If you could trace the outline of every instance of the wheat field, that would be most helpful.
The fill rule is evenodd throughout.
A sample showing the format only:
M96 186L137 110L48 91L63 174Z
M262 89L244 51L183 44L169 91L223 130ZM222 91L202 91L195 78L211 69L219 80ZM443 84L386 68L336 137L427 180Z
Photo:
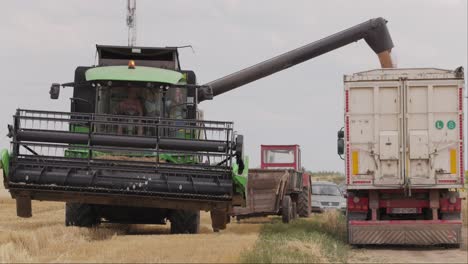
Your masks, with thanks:
M207 262L217 263L222 262L237 262L242 252L252 248L257 239L261 223L230 224L227 229L219 233L211 232L209 214L202 212L201 223L201 234L193 235L169 235L169 226L147 225L105 225L99 228L91 229L64 226L64 203L33 202L33 217L28 219L17 218L14 200L10 199L4 195L0 199L0 263L21 262L134 262L168 263Z
M201 233L196 235L169 235L169 225L127 225L107 224L91 229L64 226L64 203L44 202L33 201L33 217L26 219L16 217L16 204L7 191L0 187L0 263L34 262L85 263L213 263L261 262L289 261L296 262L359 262L393 262L395 254L407 256L409 262L424 262L444 259L448 262L455 262L466 258L466 241L462 249L421 251L412 249L351 249L344 242L345 225L340 220L339 214L331 213L313 216L309 219L299 221L290 225L281 224L278 217L245 219L240 223L233 222L224 230L219 233L212 233L209 213L201 212ZM463 224L467 224L467 200L463 200ZM286 258L271 258L271 256L284 253ZM468 239L466 226L463 231L464 241ZM462 196L467 196L465 191Z

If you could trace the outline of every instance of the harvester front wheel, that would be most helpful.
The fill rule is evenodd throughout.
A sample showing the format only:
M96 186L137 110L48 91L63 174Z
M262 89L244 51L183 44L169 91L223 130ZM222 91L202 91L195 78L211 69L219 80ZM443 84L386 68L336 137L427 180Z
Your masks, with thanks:
M199 232L200 222L200 212L198 211L176 210L174 210L171 215L169 219L171 223L171 234L196 234Z
M66 203L65 226L89 227L97 226L100 222L96 209L93 205L88 204L74 203Z
M308 201L311 199L310 196L309 188L305 186L300 194L299 193L297 207L298 215L301 217L309 217L311 212L311 203Z

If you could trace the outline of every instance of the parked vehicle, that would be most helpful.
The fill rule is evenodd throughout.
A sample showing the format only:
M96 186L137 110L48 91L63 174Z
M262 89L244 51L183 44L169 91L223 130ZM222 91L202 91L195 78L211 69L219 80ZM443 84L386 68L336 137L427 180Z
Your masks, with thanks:
M283 222L288 223L297 216L304 217L308 217L311 211L310 190L310 175L302 170L301 161L301 150L299 145L261 145L261 168L257 169L249 169L248 174L246 190L246 207L234 207L233 214L238 220L244 218L259 216L276 215L282 215Z
M402 69L381 69L362 72L344 77L344 115L345 129L339 132L339 154L344 154L347 182L347 210L349 243L354 244L416 244L421 245L444 244L458 247L462 240L461 200L458 189L464 187L464 107L464 69L460 67L455 70L446 70L430 68Z
M346 199L343 195L338 186L338 185L332 182L322 181L313 181L312 184L312 190L311 194L312 198L312 212L317 212L321 213L327 210L339 210L345 213L346 207Z

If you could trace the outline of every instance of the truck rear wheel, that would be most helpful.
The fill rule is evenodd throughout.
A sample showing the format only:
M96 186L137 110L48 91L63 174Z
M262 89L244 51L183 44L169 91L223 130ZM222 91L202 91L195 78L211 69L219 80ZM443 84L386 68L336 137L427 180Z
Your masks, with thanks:
M96 209L93 205L88 204L74 203L66 203L65 222L66 226L89 227L97 226L100 222Z
M298 197L297 208L297 212L300 218L301 217L309 217L311 212L311 207L309 202L310 198L309 188L307 187L305 187L299 195Z
M292 220L293 216L293 208L292 201L290 196L286 195L287 196L284 196L282 203L282 222L284 223L288 223Z
M171 234L196 234L199 232L200 222L200 212L198 211L176 210L174 210L171 215L169 219L171 223Z
M443 220L460 220L461 218L461 214L457 212L453 213L441 213L440 215L440 219Z

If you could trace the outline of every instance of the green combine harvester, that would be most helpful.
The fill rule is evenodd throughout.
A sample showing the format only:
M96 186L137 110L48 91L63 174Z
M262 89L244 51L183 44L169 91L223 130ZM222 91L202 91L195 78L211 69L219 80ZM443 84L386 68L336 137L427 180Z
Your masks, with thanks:
M177 48L97 46L98 62L97 66L76 68L74 82L52 85L50 91L51 99L58 99L61 87L73 87L70 112L59 112L18 109L9 128L9 136L11 140L11 151L1 151L5 186L17 202L17 216L32 217L32 200L66 202L65 225L88 227L97 225L101 222L163 224L170 220L172 233L197 233L200 225L200 210L210 211L214 232L224 229L234 206L245 206L248 165L243 159L243 136L235 134L232 122L203 120L198 104L221 94L356 41L364 39L379 56L383 67L391 67L389 53L393 45L384 19L379 18L371 20L204 85L197 85L195 72L181 69Z
M244 168L242 160L242 137L235 134L231 122L201 120L197 105L198 86L193 72L180 70L177 48L158 48L97 46L99 58L97 67L77 67L73 83L52 85L50 92L52 100L59 97L60 86L72 86L74 90L71 100L71 113L19 109L14 116L14 125L9 127L12 140L12 153L3 152L4 168L6 179L5 184L18 204L18 216L31 217L31 200L66 201L66 225L93 227L101 222L164 224L169 219L172 233L197 233L199 226L199 210L211 210L215 231L224 228L227 221L227 214L235 200L242 201L245 180L238 179Z

